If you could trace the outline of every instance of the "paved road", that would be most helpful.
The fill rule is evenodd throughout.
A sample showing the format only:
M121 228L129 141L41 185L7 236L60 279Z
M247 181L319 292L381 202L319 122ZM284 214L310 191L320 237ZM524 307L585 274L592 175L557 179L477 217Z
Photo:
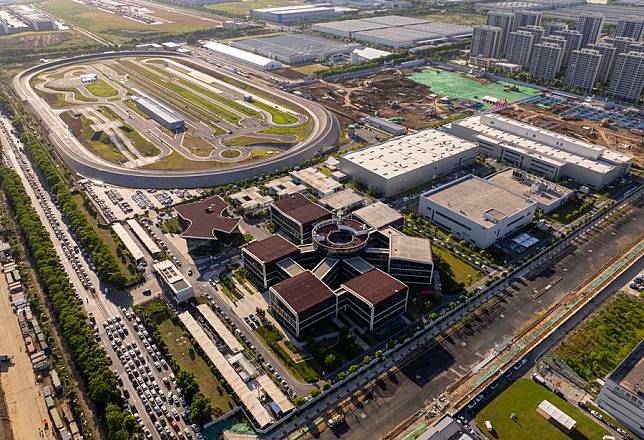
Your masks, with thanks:
M454 383L495 348L507 342L517 330L537 314L562 298L571 290L578 286L588 275L598 270L642 233L640 220L643 204L641 200L628 214L609 225L602 231L533 278L517 282L506 298L438 345L427 351L379 386L371 395L367 404L354 413L347 416L347 431L342 434L342 438L351 439L377 438L387 433L403 420L410 416L423 406L426 401L442 393L448 385ZM562 277L561 281L533 300L534 293L547 287L557 277ZM328 430L320 435L326 440L337 436Z
M59 258L83 304L87 314L92 313L96 320L100 340L112 362L113 368L123 380L123 387L130 395L129 403L133 404L134 412L139 414L155 439L159 437L153 425L154 416L150 416L136 390L137 386L145 389L142 384L128 379L124 365L117 354L117 347L121 349L128 344L132 344L132 350L138 349L142 355L135 357L145 360L137 365L137 377L144 378L143 383L156 383L160 385L159 395L164 394L171 390L176 394L176 389L163 386L163 378L169 375L170 371L166 367L158 370L154 367L154 360L144 347L143 336L138 334L133 324L126 319L124 313L114 300L118 299L104 293L105 289L92 269L90 261L78 254L70 260L65 251L75 245L82 249L81 244L76 241L71 230L65 222L61 213L53 202L50 194L44 190L30 161L19 149L4 148L4 152L13 168L19 175L32 201L35 209L49 234ZM114 320L118 316L128 332L120 336L115 331L114 342L118 336L120 342L111 343L112 339L108 336L105 323L109 320ZM96 287L96 292L92 292L84 288L79 271L87 273L90 284ZM163 401L170 413L174 408L180 413L186 410L180 406ZM0 120L0 125L9 128L9 123L3 116ZM145 373L138 368L147 364L150 371ZM181 430L185 429L185 423L180 422ZM168 423L172 420L168 416ZM18 141L12 137L13 142ZM131 362L135 364L133 357Z
M197 293L203 295L207 294L212 299L210 303L219 305L225 313L229 316L233 324L242 331L245 336L249 339L250 343L255 346L257 350L275 369L287 382L296 394L305 396L309 394L313 386L294 378L291 374L274 355L271 350L265 348L255 334L243 320L243 317L237 316L227 299L222 297L216 289L211 286L208 280L201 279L199 272L195 266L193 261L188 258L180 251L173 244L160 229L152 225L152 231L165 243L168 248L181 262L180 270L183 274L193 285ZM190 270L194 271L192 276L187 273Z

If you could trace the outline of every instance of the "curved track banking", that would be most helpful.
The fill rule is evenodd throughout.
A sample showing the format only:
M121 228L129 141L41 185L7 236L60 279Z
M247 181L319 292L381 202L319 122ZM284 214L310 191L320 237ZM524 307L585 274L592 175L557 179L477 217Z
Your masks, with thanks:
M31 87L30 80L46 70L82 62L113 58L145 56L150 57L164 57L174 59L187 59L191 62L211 70L217 74L227 76L256 88L262 88L243 77L231 74L199 59L170 52L125 51L86 55L48 62L28 69L17 75L13 81L13 87L24 105L28 105L39 120L47 129L48 137L64 161L82 176L121 186L164 189L169 188L189 188L222 185L289 167L312 157L326 147L333 145L337 141L339 134L338 122L331 113L320 105L277 89L270 90L272 94L305 110L312 119L314 126L308 138L281 154L258 162L230 166L224 169L173 171L125 168L98 158L85 149L69 131L64 123Z

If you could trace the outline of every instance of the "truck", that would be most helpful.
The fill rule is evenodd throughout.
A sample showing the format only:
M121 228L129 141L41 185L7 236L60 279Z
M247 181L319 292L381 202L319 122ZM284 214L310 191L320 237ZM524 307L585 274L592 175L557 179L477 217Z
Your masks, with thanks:
M492 433L494 429L490 421L488 420L485 421L485 426L488 432Z

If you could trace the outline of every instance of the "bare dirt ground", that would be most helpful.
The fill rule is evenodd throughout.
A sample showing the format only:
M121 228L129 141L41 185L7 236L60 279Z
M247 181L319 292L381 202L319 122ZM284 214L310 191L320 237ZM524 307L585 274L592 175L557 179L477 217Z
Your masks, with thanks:
M386 118L400 118L399 123L411 129L422 129L433 125L440 121L442 117L453 116L454 112L448 109L446 104L432 97L431 89L424 85L415 82L405 77L412 69L406 71L390 70L366 77L347 80L334 84L323 82L307 89L312 98L331 110L341 112L349 119L358 120L363 113L380 116ZM452 101L453 106L459 111L459 101Z
M25 350L20 328L17 320L10 307L7 287L4 277L0 277L0 322L4 323L0 327L0 353L13 356L13 364L9 366L4 365L0 371L0 383L3 391L11 430L4 422L0 413L0 440L14 440L55 439L42 393L34 375L29 357ZM47 420L49 429L45 431L43 421Z
M540 108L532 104L524 104L522 105L514 105L502 111L501 113L516 119L527 122L569 136L616 150L634 157L635 163L640 167L644 166L644 134L633 130L622 129L600 121L580 120L564 120L555 114L565 109L564 105L556 105L548 109Z

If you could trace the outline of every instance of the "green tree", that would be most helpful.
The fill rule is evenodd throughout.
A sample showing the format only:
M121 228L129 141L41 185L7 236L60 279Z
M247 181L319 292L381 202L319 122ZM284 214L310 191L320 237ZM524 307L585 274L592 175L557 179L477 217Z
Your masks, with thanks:
M306 404L306 399L302 396L296 396L294 399L294 404L299 407L300 406L302 406L305 402Z
M310 394L312 398L313 398L317 397L320 393L322 391L316 387L315 387L311 389Z
M369 355L365 355L363 358L363 364L367 365L368 364L372 361L372 359Z
M326 355L324 359L324 363L327 368L331 368L335 365L336 361L336 357L334 354L330 353Z
M327 382L324 382L322 386L322 390L324 390L325 391L330 389L331 387L331 383L329 381L325 381Z
M192 402L190 405L190 415L193 421L198 424L202 426L212 420L212 415L213 409L211 401L200 392L198 392L194 397Z
M376 359L380 360L382 359L384 355L383 356L383 351L381 350L377 350L375 353L375 355Z
M142 433L141 428L132 414L123 410L115 404L109 403L106 408L106 421L108 432L108 436L110 439L123 440L127 440L139 438Z
M346 379L347 375L348 374L344 371L343 371L338 374L338 378L339 380L343 380Z
M192 402L195 396L199 391L198 383L197 384L193 373L183 370L182 370L177 373L176 377L177 387L181 389L185 398L189 404Z
M355 364L353 364L348 368L348 372L351 373L353 373L358 370L359 366Z

